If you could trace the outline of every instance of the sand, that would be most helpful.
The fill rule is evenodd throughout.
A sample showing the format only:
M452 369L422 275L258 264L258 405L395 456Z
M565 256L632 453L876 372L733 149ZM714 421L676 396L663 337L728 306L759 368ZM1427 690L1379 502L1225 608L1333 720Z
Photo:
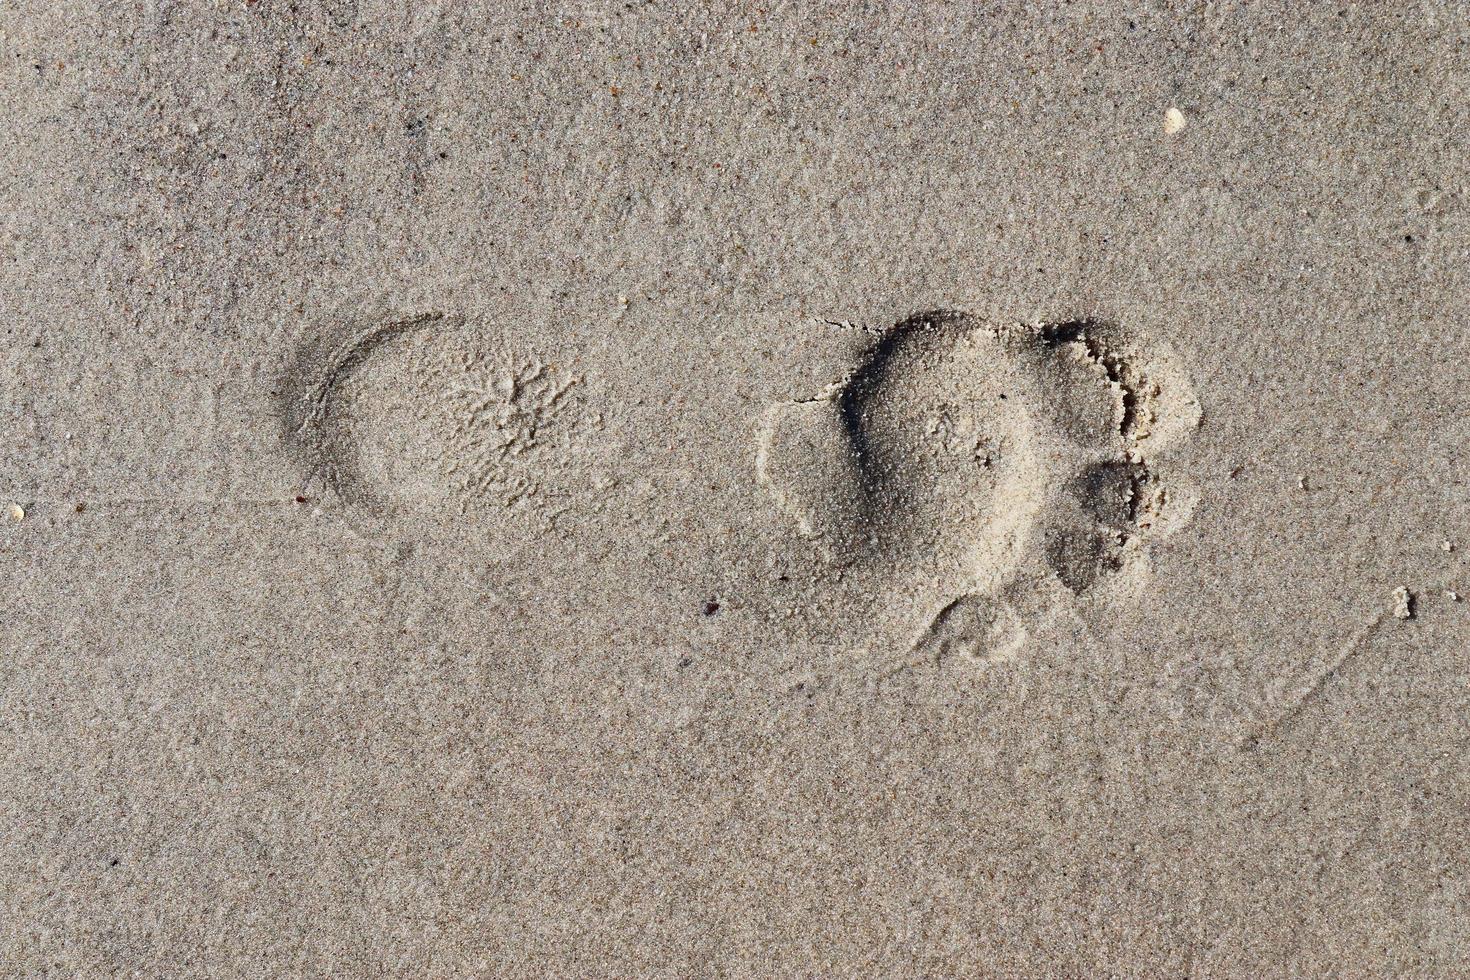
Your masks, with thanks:
M159 1L139 4L27 3L4 10L0 402L0 974L7 976L1462 976L1470 972L1470 688L1467 254L1470 21L1454 4L1038 4L498 5Z

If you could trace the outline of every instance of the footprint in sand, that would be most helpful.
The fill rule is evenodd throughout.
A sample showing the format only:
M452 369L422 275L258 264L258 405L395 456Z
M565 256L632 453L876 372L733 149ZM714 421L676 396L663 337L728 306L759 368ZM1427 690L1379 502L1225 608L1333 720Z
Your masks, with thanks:
M1186 520L1191 506L1183 489L1160 472L1155 455L1196 427L1201 410L1185 378L1167 353L1110 324L1086 319L1038 326L992 323L957 311L919 314L875 335L851 372L808 399L771 405L763 419L757 454L758 477L804 536L818 541L830 560L862 576L891 603L911 603L915 650L925 659L961 656L990 661L1013 655L1037 623L1098 589L1138 589L1145 546Z
M286 439L304 466L306 493L336 497L355 525L376 536L434 536L436 532L533 527L555 516L574 496L576 469L567 460L592 423L580 393L581 376L565 366L545 362L510 339L469 320L438 313L345 328L338 337L316 337L300 359L282 405Z

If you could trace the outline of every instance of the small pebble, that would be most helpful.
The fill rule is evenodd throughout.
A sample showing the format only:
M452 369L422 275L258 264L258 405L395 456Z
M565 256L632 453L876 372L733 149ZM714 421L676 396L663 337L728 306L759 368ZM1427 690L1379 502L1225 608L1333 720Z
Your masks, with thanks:
M1394 590L1395 605L1394 610L1394 616L1401 620L1408 620L1414 616L1414 597L1407 587L1401 586Z
M1188 123L1182 111L1175 107L1171 107L1165 112L1163 123L1163 130L1166 135L1173 135L1183 130Z
M8 507L8 514L12 521L19 523L24 520L26 513L23 507L19 504L13 503Z
M1457 591L1453 590L1445 590L1444 594L1447 599L1453 602L1457 602L1460 601L1460 597Z
M1454 551L1454 544L1447 540L1441 543L1442 550L1447 553L1450 553Z

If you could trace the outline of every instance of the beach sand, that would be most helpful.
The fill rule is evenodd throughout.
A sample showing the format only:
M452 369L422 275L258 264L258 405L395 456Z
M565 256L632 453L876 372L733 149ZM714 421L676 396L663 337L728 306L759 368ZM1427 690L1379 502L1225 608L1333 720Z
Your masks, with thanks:
M392 5L359 0L90 5L66 1L3 10L0 453L0 976L1465 976L1470 967L1470 458L1469 16L1454 4L768 4Z

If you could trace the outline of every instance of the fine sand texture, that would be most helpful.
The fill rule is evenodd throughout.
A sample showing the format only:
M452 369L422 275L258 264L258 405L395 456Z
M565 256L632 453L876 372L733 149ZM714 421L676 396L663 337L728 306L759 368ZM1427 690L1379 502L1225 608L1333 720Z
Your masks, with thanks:
M0 9L0 433L0 977L1466 977L1470 969L1470 10L1457 3L413 3L354 0L53 1Z

